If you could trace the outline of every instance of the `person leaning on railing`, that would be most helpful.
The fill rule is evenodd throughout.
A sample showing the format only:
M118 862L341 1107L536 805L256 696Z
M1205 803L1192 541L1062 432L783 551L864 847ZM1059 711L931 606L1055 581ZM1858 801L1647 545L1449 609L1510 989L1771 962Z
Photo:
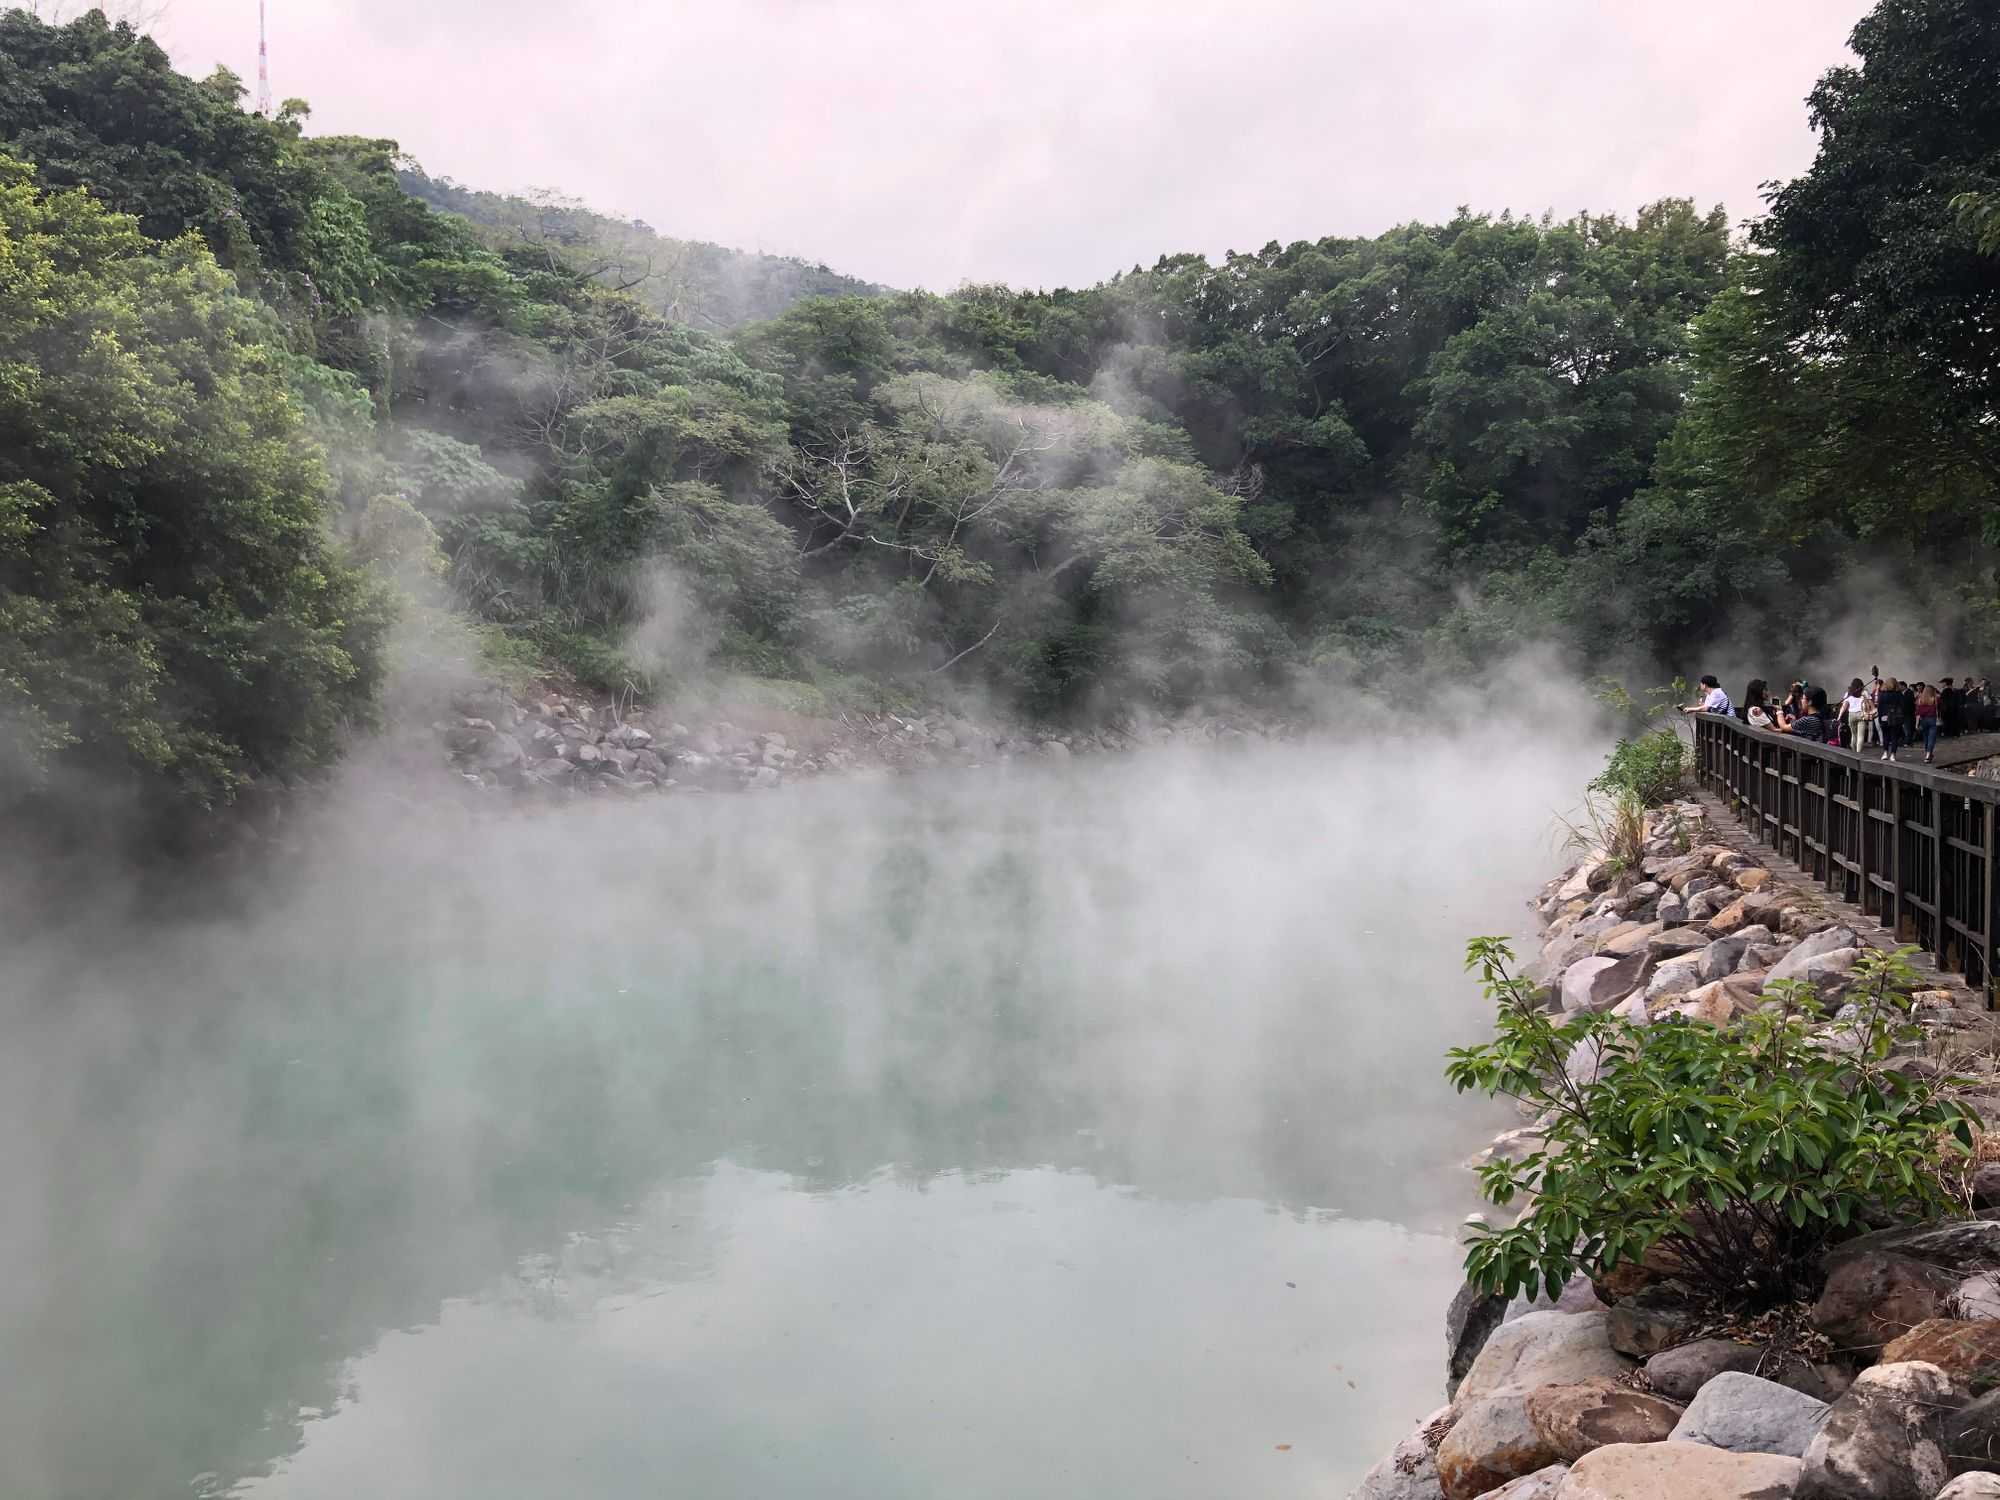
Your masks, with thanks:
M1705 712L1728 716L1732 714L1732 706L1727 694L1721 687L1718 678L1711 674L1705 674L1698 680L1705 694L1700 702L1680 707L1683 713Z
M1793 719L1787 731L1790 735L1823 743L1830 739L1832 726L1827 709L1827 698L1824 688L1814 687L1807 691L1805 711Z

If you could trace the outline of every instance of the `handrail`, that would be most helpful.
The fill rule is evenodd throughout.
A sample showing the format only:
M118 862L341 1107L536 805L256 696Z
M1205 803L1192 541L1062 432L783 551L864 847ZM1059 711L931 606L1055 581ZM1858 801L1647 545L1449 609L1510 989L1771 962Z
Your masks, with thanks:
M1725 799L1742 823L1753 826L1760 840L1806 869L1835 898L1853 903L1880 922L1898 943L1914 943L1930 952L1940 968L1957 973L1994 1008L1994 944L2000 925L1994 878L1996 830L2000 830L2000 783L1976 781L1916 765L1884 762L1853 750L1752 727L1733 718L1703 712L1693 715L1696 780Z

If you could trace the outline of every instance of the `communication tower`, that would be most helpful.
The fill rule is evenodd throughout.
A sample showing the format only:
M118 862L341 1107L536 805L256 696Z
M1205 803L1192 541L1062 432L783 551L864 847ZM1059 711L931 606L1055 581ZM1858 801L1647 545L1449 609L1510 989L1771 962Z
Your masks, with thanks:
M273 112L269 79L265 8L265 0L259 0L259 35L257 113L269 119Z

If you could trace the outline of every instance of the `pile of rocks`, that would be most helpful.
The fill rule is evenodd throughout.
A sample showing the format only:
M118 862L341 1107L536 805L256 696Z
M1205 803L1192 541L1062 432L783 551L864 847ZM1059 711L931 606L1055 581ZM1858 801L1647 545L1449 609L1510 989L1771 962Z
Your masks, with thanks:
M1635 882L1598 850L1544 888L1534 905L1546 925L1543 946L1524 974L1549 987L1551 1008L1568 1014L1609 1011L1641 1025L1673 1015L1720 1026L1762 1002L1765 987L1783 980L1807 980L1826 998L1838 999L1866 945L1857 929L1828 908L1822 895L1785 884L1757 860L1713 838L1698 804L1682 804L1649 816L1646 854ZM1917 1020L1934 1031L1981 1026L1969 994L1944 984L1917 993Z
M1882 1230L1840 1243L1824 1259L1824 1290L1803 1318L1814 1360L1785 1356L1748 1336L1714 1337L1664 1266L1623 1267L1597 1284L1579 1276L1556 1300L1504 1299L1463 1288L1447 1316L1447 1407L1431 1414L1359 1483L1349 1500L2000 1500L2000 1220L1983 1218ZM1815 892L1791 887L1758 861L1718 840L1693 803L1651 817L1642 867L1622 870L1596 851L1544 889L1535 904L1547 931L1531 971L1552 1011L1614 1012L1639 1025L1673 1016L1718 1027L1762 1003L1767 985L1796 976L1837 999L1865 943ZM1937 1040L1986 1026L1971 994L1943 983L1918 995L1918 1018ZM1481 1157L1525 1155L1542 1139L1536 1124L1501 1134ZM2000 1168L1983 1167L1974 1181L1974 1202L2000 1205ZM2000 1118L2000 1088L1969 1101L1989 1119ZM1571 1057L1572 1076L1589 1078L1594 1058ZM1827 1045L1840 1045L1837 1011Z
M944 767L972 768L1028 758L1062 763L1081 756L1169 745L1226 745L1291 738L1298 728L1280 721L1206 714L1179 721L1086 730L1001 727L942 710L919 715L877 714L826 718L748 709L732 711L746 722L690 715L695 727L662 712L557 691L524 699L490 688L461 693L451 700L452 716L431 725L461 782L483 790L516 789L557 796L640 795L666 791L770 790L797 779L850 771L912 772Z
M1461 1295L1448 1330L1464 1374L1451 1385L1452 1403L1427 1418L1350 1492L1356 1500L1828 1500L2000 1500L2000 1320L1970 1314L2000 1310L1994 1265L2000 1265L2000 1222L1980 1221L1892 1230L1849 1241L1831 1254L1826 1292L1811 1312L1813 1323L1847 1355L1878 1360L1857 1372L1833 1361L1761 1376L1766 1351L1754 1343L1717 1337L1685 1340L1671 1300L1629 1297L1607 1308L1589 1282L1578 1280L1555 1305L1514 1304L1493 1315L1480 1298Z

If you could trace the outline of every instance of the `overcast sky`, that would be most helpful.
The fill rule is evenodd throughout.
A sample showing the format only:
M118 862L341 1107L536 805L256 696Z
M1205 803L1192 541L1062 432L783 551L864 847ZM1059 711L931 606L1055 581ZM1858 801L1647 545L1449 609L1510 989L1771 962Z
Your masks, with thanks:
M1457 205L1528 212L1621 211L1670 194L1726 204L1734 221L1758 211L1757 185L1801 171L1814 150L1802 99L1822 69L1846 59L1845 37L1868 0L1206 0L604 0L587 6L540 0L269 0L273 94L310 100L314 130L395 136L430 172L501 191L550 186L675 234L810 258L889 284L947 289L967 280L1079 285L1172 251L1220 252L1448 216ZM184 70L203 73L219 61L255 80L256 0L174 0L157 28Z

